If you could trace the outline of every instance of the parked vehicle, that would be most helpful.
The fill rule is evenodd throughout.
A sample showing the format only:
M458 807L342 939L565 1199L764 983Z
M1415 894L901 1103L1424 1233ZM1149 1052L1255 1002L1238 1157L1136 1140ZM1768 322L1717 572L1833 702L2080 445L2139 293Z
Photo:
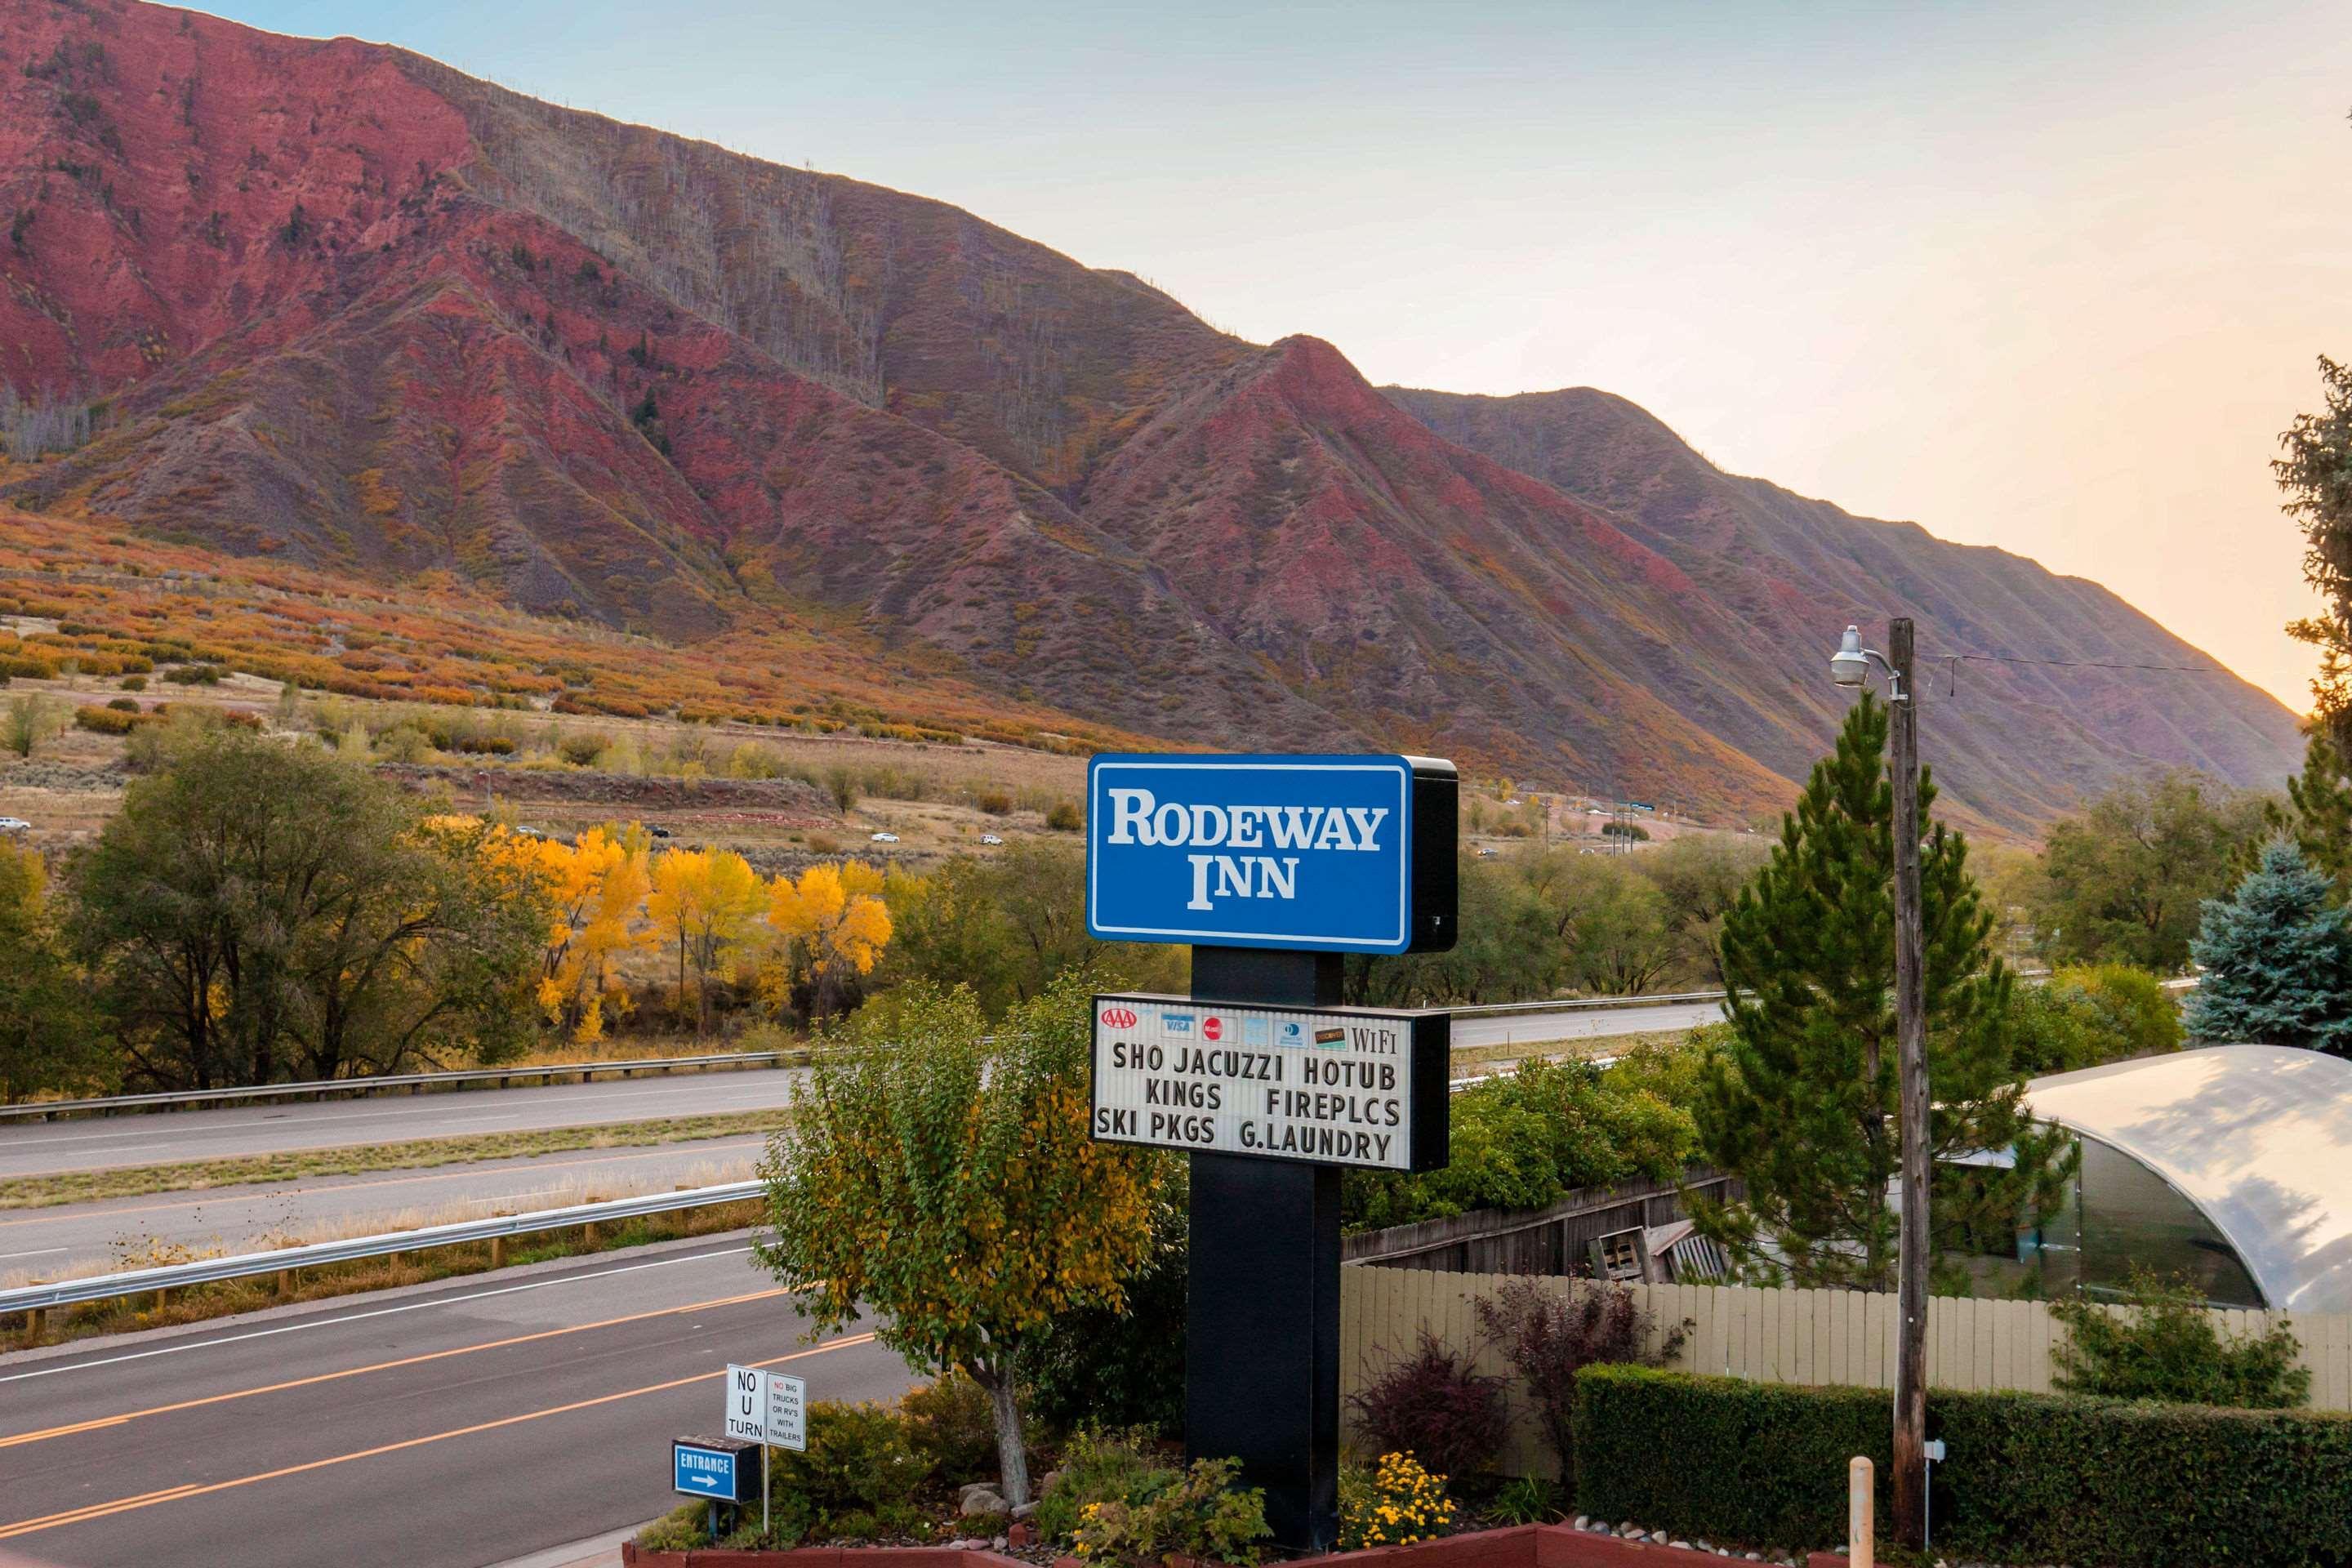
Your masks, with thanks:
M870 842L890 844L895 844L900 841L899 837L894 833L885 831L873 833Z
M980 843L984 846L1002 846L1005 841L1002 837L994 834L983 834L980 839Z
M32 826L27 820L13 816L0 816L0 835L12 836L22 836L29 833Z

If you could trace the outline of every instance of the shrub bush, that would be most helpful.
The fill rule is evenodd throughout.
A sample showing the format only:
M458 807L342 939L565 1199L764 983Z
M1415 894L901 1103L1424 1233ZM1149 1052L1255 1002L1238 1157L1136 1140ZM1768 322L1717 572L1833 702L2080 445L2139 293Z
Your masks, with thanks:
M900 1400L900 1409L907 1419L909 1440L916 1453L929 1462L932 1478L952 1485L996 1476L999 1467L993 1413L990 1397L967 1373L953 1370L933 1383L912 1389Z
M1531 1061L1452 1097L1449 1165L1417 1176L1349 1171L1343 1181L1343 1215L1349 1229L1380 1228L1483 1209L1536 1209L1557 1202L1576 1189L1642 1174L1663 1180L1678 1177L1696 1153L1696 1127L1688 1110L1670 1103L1637 1081L1614 1079L1588 1063Z
M1045 826L1047 829L1059 832L1078 832L1083 826L1083 817L1077 805L1073 802L1063 800L1055 803L1045 814Z
M1149 1261L1125 1283L1125 1310L1117 1312L1094 1305L1059 1313L1034 1348L1024 1369L1028 1409L1062 1430L1149 1428L1167 1437L1181 1436L1185 1397L1185 1323L1189 1260L1188 1177L1184 1162L1173 1156L1165 1163L1152 1217L1153 1248Z
M1543 1280L1523 1277L1507 1280L1492 1298L1480 1298L1473 1304L1481 1334L1502 1352L1524 1383L1546 1444L1552 1451L1563 1485L1574 1486L1578 1464L1578 1377L1583 1367L1605 1363L1661 1364L1677 1354L1691 1326L1688 1319L1662 1331L1654 1314L1641 1307L1626 1287L1606 1282L1561 1281L1557 1289Z
M986 815L1000 817L1009 816L1014 807L1010 795L1001 790L992 790L982 794L977 800L978 808Z
M120 689L126 692L141 692L146 689L147 681L145 675L135 674L125 677L120 683Z
M2283 1409L2302 1405L2308 1394L2312 1372L2298 1363L2300 1342L2284 1322L2261 1334L2222 1339L2198 1292L2185 1283L2169 1283L2137 1268L2131 1276L2131 1310L2113 1313L2078 1297L2052 1302L2051 1310L2069 1332L2053 1352L2057 1387L2074 1394L2251 1408Z
M1932 1510L1937 1552L2006 1561L2130 1563L2138 1568L2200 1568L2207 1564L2341 1564L2352 1556L2352 1415L2300 1412L2263 1412L2031 1394L1930 1392L1928 1436L1947 1441L1950 1458L1935 1468ZM1612 1366L1590 1368L1578 1378L1579 1510L1719 1542L1819 1549L1843 1539L1847 1461L1859 1453L1877 1464L1882 1518L1886 1508L1891 1422L1883 1389L1804 1387Z
M1471 1478L1493 1469L1507 1433L1502 1378L1473 1373L1467 1360L1424 1328L1415 1352L1387 1368L1349 1398L1366 1436L1382 1455L1411 1454L1445 1478Z
M1142 1494L1148 1486L1163 1484L1175 1468L1160 1458L1150 1428L1139 1427L1119 1432L1085 1428L1073 1433L1065 1447L1054 1484L1040 1500L1034 1520L1044 1541L1069 1542L1091 1507L1108 1502L1125 1502Z
M1075 1533L1076 1554L1095 1560L1116 1559L1156 1563L1175 1554L1221 1563L1253 1563L1258 1559L1258 1543L1271 1533L1265 1521L1262 1489L1236 1489L1237 1462L1231 1459L1199 1459L1181 1472L1171 1468L1146 1472L1142 1485L1126 1500L1087 1504Z
M111 707L82 706L76 709L74 718L76 727L90 732L108 735L125 735L137 726L139 720L135 712L121 711Z
M142 711L142 704L134 699L124 697L110 700L104 705L107 709L128 713L137 713Z
M791 1540L837 1533L872 1534L875 1527L901 1527L913 1521L911 1500L931 1467L917 1451L909 1418L893 1405L819 1401L807 1407L807 1451L775 1450L769 1481L774 1536Z

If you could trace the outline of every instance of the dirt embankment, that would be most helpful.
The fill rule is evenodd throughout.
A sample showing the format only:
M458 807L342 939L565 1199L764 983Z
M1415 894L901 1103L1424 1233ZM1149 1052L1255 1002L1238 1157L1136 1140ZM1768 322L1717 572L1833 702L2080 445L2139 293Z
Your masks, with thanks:
M377 766L378 774L420 793L446 788L460 805L480 805L486 791L507 802L625 808L632 815L667 813L755 812L776 826L815 828L838 827L843 820L829 798L812 785L796 779L681 778L567 770L563 771L385 763Z

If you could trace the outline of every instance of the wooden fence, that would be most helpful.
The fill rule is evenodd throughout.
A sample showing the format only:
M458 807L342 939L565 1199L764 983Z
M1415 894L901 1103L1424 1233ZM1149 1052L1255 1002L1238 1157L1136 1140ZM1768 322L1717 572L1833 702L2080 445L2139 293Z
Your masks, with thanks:
M1578 1189L1548 1208L1515 1211L1475 1210L1460 1215L1349 1235L1342 1239L1344 1263L1469 1273L1558 1275L1587 1268L1587 1247L1595 1238L1632 1227L1655 1226L1683 1216L1685 1191L1725 1201L1738 1199L1744 1191L1736 1179L1705 1168L1694 1168L1675 1183L1635 1177L1616 1184Z
M1767 1381L1892 1388L1895 1297L1857 1292L1657 1284L1628 1287L1664 1327L1687 1321L1692 1326L1675 1365L1685 1370ZM1512 1276L1437 1272L1395 1268L1351 1268L1341 1271L1341 1375L1343 1394L1351 1394L1414 1349L1422 1330L1471 1356L1476 1371L1508 1375L1509 1368L1478 1332L1472 1302L1493 1294ZM1928 1376L1931 1388L2049 1390L2053 1384L2052 1351L2065 1331L2040 1302L1937 1298L1929 1302ZM2263 1331L2275 1321L2287 1321L2302 1344L2302 1360L2314 1373L2309 1404L2317 1409L2352 1409L2352 1314L2276 1314L2249 1310L2212 1312L2224 1336ZM1513 1428L1503 1468L1511 1474L1545 1474L1550 1469L1524 1395L1514 1382L1507 1394ZM1541 1279L1542 1288L1558 1292L1590 1287L1566 1279Z

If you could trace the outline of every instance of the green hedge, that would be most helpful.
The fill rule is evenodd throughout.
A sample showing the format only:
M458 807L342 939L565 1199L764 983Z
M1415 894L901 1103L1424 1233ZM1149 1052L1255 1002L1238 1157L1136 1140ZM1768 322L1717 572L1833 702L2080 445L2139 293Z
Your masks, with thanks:
M1935 1468L1933 1539L1938 1552L2003 1560L2176 1568L2227 1563L2341 1565L2352 1562L2352 1415L2121 1402L2016 1393L1933 1393L1928 1434L1948 1443L1949 1460ZM1759 1384L1608 1364L1579 1373L1576 1423L1579 1509L1601 1518L1664 1528L1679 1535L1820 1550L1843 1541L1847 1462L1860 1453L1878 1465L1880 1518L1885 1518L1892 1399L1884 1390Z

